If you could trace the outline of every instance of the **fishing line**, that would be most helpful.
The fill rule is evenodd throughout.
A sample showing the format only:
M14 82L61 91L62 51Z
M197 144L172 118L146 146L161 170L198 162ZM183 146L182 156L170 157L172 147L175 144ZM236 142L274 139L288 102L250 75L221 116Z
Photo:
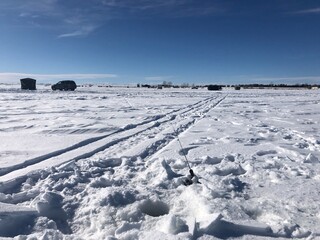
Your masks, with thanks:
M172 122L169 119L169 122L170 124L173 129L173 130L176 135L177 140L179 144L179 146L181 150L184 157L185 161L186 162L189 169L190 170L193 172L192 170L188 159L180 139L178 135L178 133L175 128ZM125 101L132 107L134 106L130 103L128 99L124 97ZM165 115L165 114L161 108L160 110L163 115Z
M181 142L179 137L178 134L178 133L174 127L171 121L170 123L173 129L176 134L177 140L181 149L181 150L186 162L189 169L190 170L192 170L189 163L187 156Z

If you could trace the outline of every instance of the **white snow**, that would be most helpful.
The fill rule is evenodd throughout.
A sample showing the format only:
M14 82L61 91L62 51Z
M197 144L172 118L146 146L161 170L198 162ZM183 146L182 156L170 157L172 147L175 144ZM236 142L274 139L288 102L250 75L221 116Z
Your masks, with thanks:
M284 239L291 238L314 239L320 238L320 207L319 203L320 179L320 92L316 90L225 90L218 92L184 89L156 89L89 87L80 87L74 92L52 92L49 86L39 86L37 91L21 91L18 86L0 85L0 237L19 239L223 239ZM190 172L184 154L200 183L184 186L183 181Z

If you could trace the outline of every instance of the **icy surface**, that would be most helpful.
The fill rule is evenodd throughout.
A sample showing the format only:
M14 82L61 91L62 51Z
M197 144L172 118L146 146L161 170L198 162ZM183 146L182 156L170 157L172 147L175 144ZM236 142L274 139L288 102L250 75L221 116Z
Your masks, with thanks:
M206 90L110 88L101 87L79 88L74 92L51 92L48 86L40 86L37 91L21 91L18 86L12 87L0 85L0 237L10 237L18 239L230 239L284 239L291 238L316 239L320 237L320 207L319 203L320 179L320 92L316 90L251 90L210 92ZM189 171L184 154L200 183L186 187L183 183Z

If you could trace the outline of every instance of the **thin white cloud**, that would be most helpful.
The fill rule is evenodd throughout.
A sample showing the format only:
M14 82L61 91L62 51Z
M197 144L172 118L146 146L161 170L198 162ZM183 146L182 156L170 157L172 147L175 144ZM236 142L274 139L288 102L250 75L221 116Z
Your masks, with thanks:
M76 37L82 36L86 36L92 32L98 27L96 26L85 26L80 29L73 32L62 34L57 37L59 38Z
M0 13L4 12L6 17L5 21L8 21L7 25L11 24L14 26L19 26L34 27L52 30L52 31L60 33L57 37L72 37L85 36L89 34L99 27L101 23L106 21L107 17L105 17L103 13L97 10L102 6L100 0L77 1L75 0L68 1L50 0L14 0L16 1L8 0L2 0L0 3Z
M58 33L59 38L84 36L88 35L98 28L106 24L110 19L140 17L146 18L155 16L162 17L181 17L198 16L212 14L219 12L216 1L207 1L199 3L197 0L129 0L89 0L83 1L71 0L67 1L55 0L0 0L0 13L5 12L7 16L11 16L11 24L19 24L23 26L33 26L39 28L46 28Z
M69 33L62 34L58 36L58 38L62 38L73 37L84 36L89 34L89 32L83 32L82 30L79 30Z
M293 12L295 14L320 14L320 7L317 8L307 9L299 11Z
M115 78L119 77L115 74L44 74L14 73L0 73L0 82L3 83L14 83L18 82L22 78L33 78L40 81L47 82L51 81L68 80L66 79L75 80L97 80Z
M134 0L136 1L128 0L117 1L113 0L102 0L102 4L109 7L118 8L125 8L135 10L143 10L161 8L165 7L180 6L184 5L188 3L192 3L194 1L190 0Z
M145 16L152 15L160 15L163 17L182 17L199 16L212 14L219 13L223 12L222 8L218 5L217 1L204 1L200 2L195 0L134 0L136 1L128 0L117 1L115 0L102 0L103 5L109 7L114 11L119 10L126 11L130 14L142 14Z

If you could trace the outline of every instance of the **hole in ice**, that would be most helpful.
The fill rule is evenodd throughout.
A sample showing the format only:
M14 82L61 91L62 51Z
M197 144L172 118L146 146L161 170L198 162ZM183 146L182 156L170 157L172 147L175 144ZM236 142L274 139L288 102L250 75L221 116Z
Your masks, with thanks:
M168 214L170 209L169 210L169 206L165 203L158 200L154 201L153 201L149 199L144 201L140 204L140 210L144 213L150 216L157 217Z

